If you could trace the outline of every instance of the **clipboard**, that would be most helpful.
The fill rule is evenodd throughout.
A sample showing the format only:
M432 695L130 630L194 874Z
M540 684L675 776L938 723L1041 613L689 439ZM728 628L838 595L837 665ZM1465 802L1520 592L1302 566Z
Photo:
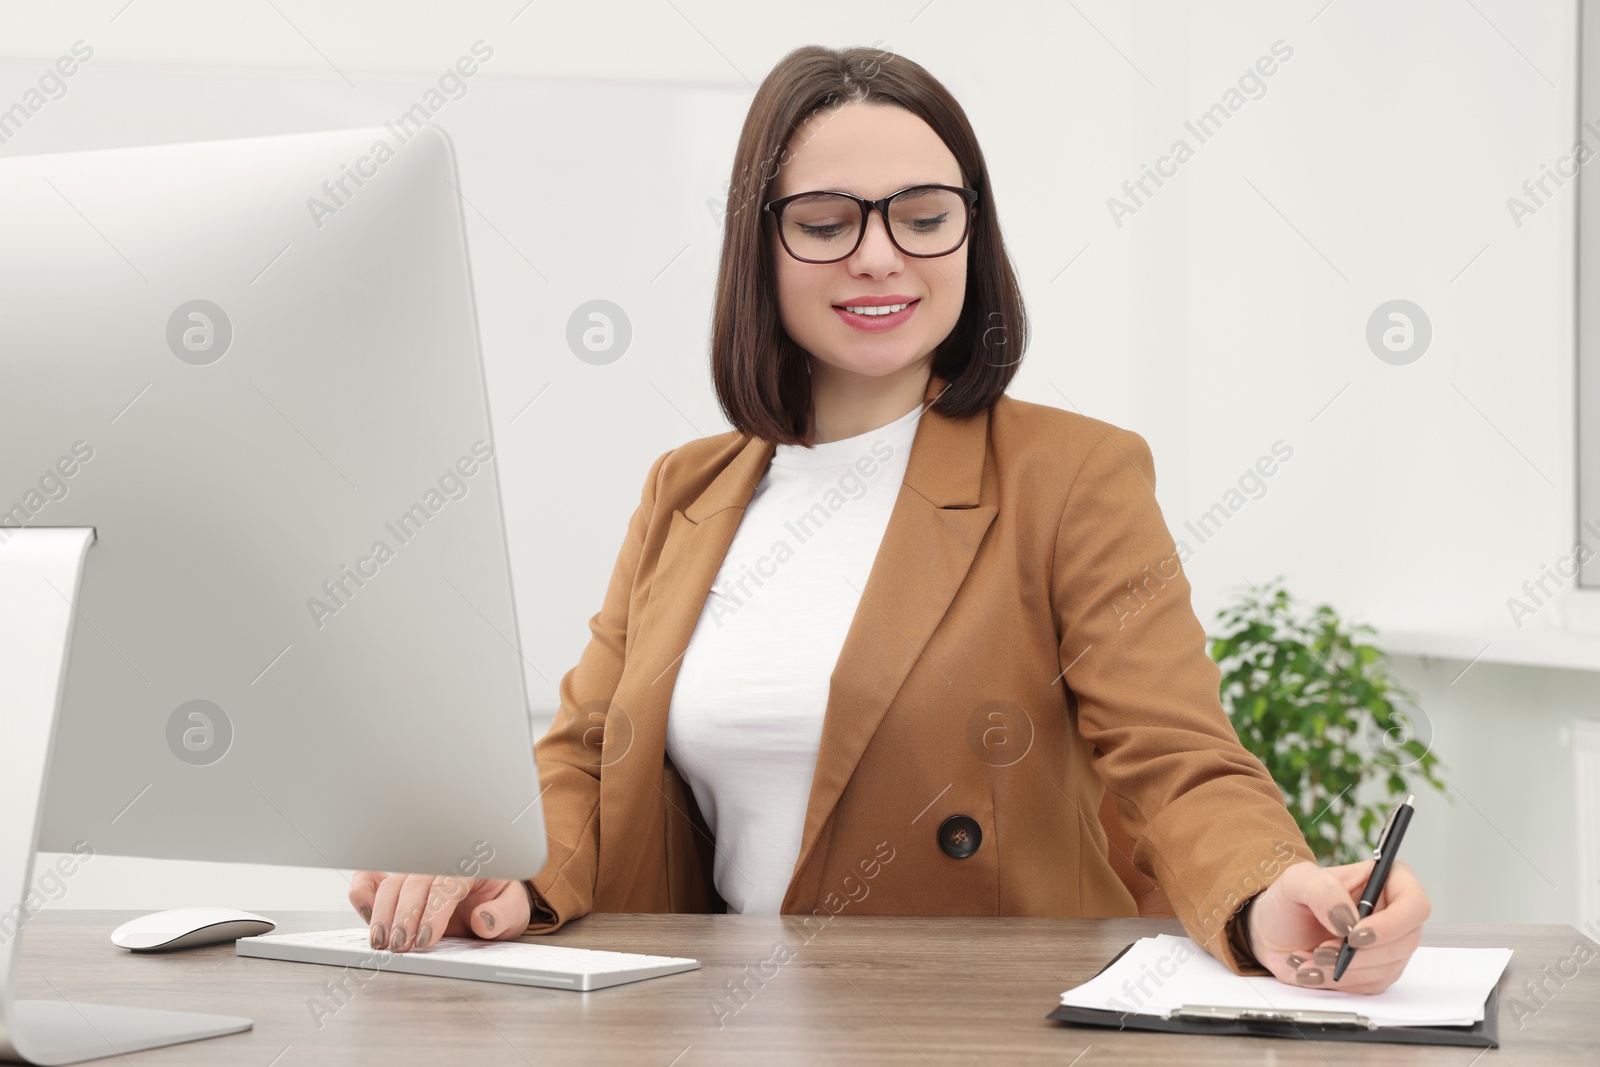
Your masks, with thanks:
M1199 1005L1185 1005L1164 1016L1060 1005L1046 1017L1064 1023L1105 1028L1226 1036L1251 1036L1367 1042L1498 1048L1498 984L1485 1001L1483 1019L1469 1026L1375 1026L1358 1012L1286 1010ZM1096 973L1103 973L1134 946L1131 942Z

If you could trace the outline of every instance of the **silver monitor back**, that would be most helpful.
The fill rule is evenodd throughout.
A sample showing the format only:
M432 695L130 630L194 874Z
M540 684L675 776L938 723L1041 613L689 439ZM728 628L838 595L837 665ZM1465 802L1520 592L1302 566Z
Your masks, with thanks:
M46 789L39 849L169 858L528 878L545 864L545 839L455 165L449 139L432 126L411 132L382 128L0 159L0 546L16 527L92 527Z

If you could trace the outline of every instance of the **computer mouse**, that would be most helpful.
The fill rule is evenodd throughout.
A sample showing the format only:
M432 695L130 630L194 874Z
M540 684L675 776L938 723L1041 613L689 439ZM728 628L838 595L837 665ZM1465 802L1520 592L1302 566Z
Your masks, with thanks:
M170 951L236 940L241 937L261 935L274 930L276 924L263 916L233 909L217 908L182 908L152 913L138 917L118 927L111 935L113 945L138 952Z

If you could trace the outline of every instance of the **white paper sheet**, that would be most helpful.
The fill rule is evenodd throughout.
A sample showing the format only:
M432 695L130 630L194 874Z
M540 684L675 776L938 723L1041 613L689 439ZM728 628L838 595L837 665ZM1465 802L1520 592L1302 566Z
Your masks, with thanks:
M1164 935L1138 940L1114 965L1089 982L1061 994L1063 1005L1160 1016L1184 1004L1258 1009L1356 1011L1380 1026L1469 1025L1482 1020L1484 1002L1510 962L1512 949L1416 948L1401 977L1380 994L1364 994L1289 986L1272 976L1236 976L1190 938Z

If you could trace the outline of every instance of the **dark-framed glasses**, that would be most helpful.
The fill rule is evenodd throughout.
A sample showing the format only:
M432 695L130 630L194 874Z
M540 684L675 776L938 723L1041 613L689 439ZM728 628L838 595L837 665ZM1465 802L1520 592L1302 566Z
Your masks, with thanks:
M979 195L975 189L932 184L910 186L877 200L869 200L847 193L829 190L800 193L767 202L763 210L773 215L783 247L795 259L809 263L832 263L853 256L863 239L870 211L879 212L892 242L901 253L918 258L934 258L955 252L967 238Z

